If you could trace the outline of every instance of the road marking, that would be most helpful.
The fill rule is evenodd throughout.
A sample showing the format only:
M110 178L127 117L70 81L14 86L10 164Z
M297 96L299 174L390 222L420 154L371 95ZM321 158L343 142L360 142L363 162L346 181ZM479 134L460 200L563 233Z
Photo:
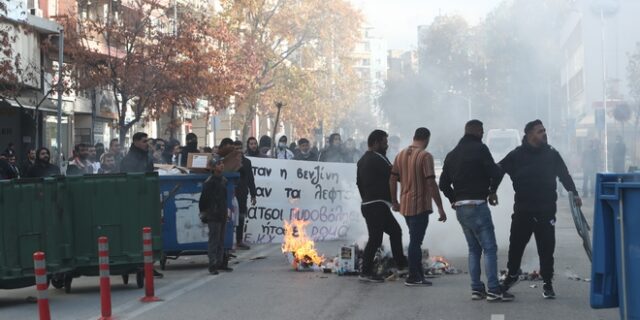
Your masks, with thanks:
M112 314L119 319L132 319L141 315L164 304L198 288L222 275L211 276L206 272L198 272L192 276L178 281L168 286L164 286L156 290L156 295L162 298L162 301L147 304L143 304L136 300L127 303L114 308ZM280 250L280 246L275 246L254 253L249 251L243 254L238 254L237 259L241 262L237 264L238 265L251 261L252 258L264 256L268 256ZM94 317L86 320L96 320ZM251 256L253 257L245 260L243 260ZM127 313L130 309L131 311Z
M491 316L491 320L505 320L505 315L503 314L492 314Z

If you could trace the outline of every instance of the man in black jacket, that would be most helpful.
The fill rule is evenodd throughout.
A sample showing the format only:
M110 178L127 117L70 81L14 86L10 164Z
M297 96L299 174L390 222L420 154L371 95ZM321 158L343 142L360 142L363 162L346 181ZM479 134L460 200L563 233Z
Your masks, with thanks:
M199 201L200 218L202 222L208 225L209 231L208 249L209 267L208 269L211 275L218 275L218 270L225 271L233 271L228 266L226 256L224 250L224 243L226 224L229 217L228 211L227 198L226 180L222 175L224 168L223 158L215 155L211 161L211 165L213 169L212 175L205 181Z
M142 132L134 133L133 142L127 154L123 159L120 165L120 171L124 173L141 172L153 172L154 169L152 159L149 155L148 150L148 135Z
M503 289L507 290L518 282L520 265L525 248L533 233L535 237L540 261L540 273L544 281L543 290L543 296L546 300L556 298L552 285L554 269L555 229L556 218L557 186L556 181L558 177L566 190L574 193L577 206L581 206L582 202L578 194L574 183L560 154L547 143L546 129L539 119L528 123L525 128L525 136L521 145L507 155L499 164L503 171L511 177L515 194L514 212L510 232L510 242L508 258L508 274L503 283Z
M404 273L408 264L402 248L402 230L390 210L391 202L391 197L389 180L391 173L391 164L385 155L388 148L388 134L381 130L375 130L368 136L368 150L357 163L357 184L362 200L361 210L366 222L369 236L367 244L364 251L361 274L359 280L367 282L384 282L383 278L373 272L373 260L376 252L382 243L384 232L389 235L392 253L398 270Z
M469 252L468 261L471 280L472 300L505 301L510 301L514 298L510 293L502 291L498 280L497 257L497 246L494 227L487 201L492 205L497 205L497 198L496 193L501 177L500 169L495 163L487 146L482 143L483 125L479 120L470 120L465 127L465 134L456 147L446 156L440 178L439 186L442 191L456 211L457 218L463 230L468 246ZM483 252L486 277L488 290L485 290L485 285L481 280L481 257Z
M196 134L194 133L190 133L186 135L186 146L182 149L181 154L181 160L180 165L184 167L188 166L187 165L188 159L188 154L191 153L198 153L200 152L198 148L198 138Z
M249 194L251 195L251 205L255 207L257 193L256 191L255 180L252 168L252 162L242 154L242 166L239 171L240 175L240 178L235 190L235 195L238 202L238 207L239 211L238 218L238 224L236 228L236 248L242 250L247 250L251 247L245 243L243 235L244 235L245 222L248 211L247 203ZM242 153L243 145L241 141L235 141L234 144L236 150Z
M37 178L44 177L56 176L61 174L59 167L55 165L50 163L50 152L47 148L42 147L37 150L36 155L36 159L34 164L29 170L26 174L27 177Z

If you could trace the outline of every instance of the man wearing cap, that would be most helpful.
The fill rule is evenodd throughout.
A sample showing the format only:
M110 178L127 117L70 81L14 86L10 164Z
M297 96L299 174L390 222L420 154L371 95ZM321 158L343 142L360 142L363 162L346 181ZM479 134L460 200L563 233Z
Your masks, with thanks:
M229 216L227 202L227 197L226 180L223 176L224 166L223 159L215 154L211 161L212 175L205 181L199 202L200 218L202 222L208 225L209 230L208 251L209 267L208 269L210 274L217 275L219 271L234 271L228 265L228 258L224 251L225 226Z
M532 235L535 236L540 263L540 273L543 279L543 296L546 300L555 298L552 282L554 269L555 229L556 218L557 186L557 177L566 190L574 193L577 206L581 206L582 202L578 194L573 180L560 154L547 143L546 129L540 120L535 120L528 123L525 128L525 135L521 145L507 155L499 164L502 170L501 177L506 173L511 177L515 194L514 209L510 232L510 242L508 256L508 274L502 285L505 291L517 283L519 279L519 271L524 251Z

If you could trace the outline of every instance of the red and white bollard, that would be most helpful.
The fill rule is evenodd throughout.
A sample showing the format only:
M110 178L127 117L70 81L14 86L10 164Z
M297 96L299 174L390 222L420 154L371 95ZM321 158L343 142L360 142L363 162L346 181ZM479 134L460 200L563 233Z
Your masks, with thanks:
M45 254L44 252L34 252L33 257L34 261L35 277L37 293L37 301L39 313L39 320L51 320L48 296L48 286L46 269Z
M145 296L140 299L140 301L145 302L152 302L161 301L161 298L155 297L154 290L154 282L153 259L152 236L152 229L149 227L143 227L143 249L144 263L145 285Z
M103 236L98 238L99 260L100 291L101 297L101 316L98 320L111 320L111 299L110 280L109 261L108 238Z

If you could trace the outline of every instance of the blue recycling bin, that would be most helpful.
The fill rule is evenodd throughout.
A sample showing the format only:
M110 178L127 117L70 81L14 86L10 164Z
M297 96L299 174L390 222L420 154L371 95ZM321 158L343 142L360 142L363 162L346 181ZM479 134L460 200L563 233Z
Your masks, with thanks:
M180 256L187 255L202 255L207 254L208 242L208 229L199 221L199 209L198 204L204 181L208 178L208 174L191 174L189 175L180 175L160 176L160 189L163 212L162 234L163 246L163 253L160 260L161 270L165 268L167 259L176 259ZM231 208L237 182L239 178L239 173L233 172L224 174L228 181L227 186L227 201L229 208ZM233 245L234 227L234 221L229 221L226 226L225 243L225 249L231 249Z
M594 210L593 237L593 259L592 263L591 302L592 308L608 308L619 307L622 320L640 320L640 274L640 232L636 231L640 223L640 174L598 174L596 181L596 196Z

